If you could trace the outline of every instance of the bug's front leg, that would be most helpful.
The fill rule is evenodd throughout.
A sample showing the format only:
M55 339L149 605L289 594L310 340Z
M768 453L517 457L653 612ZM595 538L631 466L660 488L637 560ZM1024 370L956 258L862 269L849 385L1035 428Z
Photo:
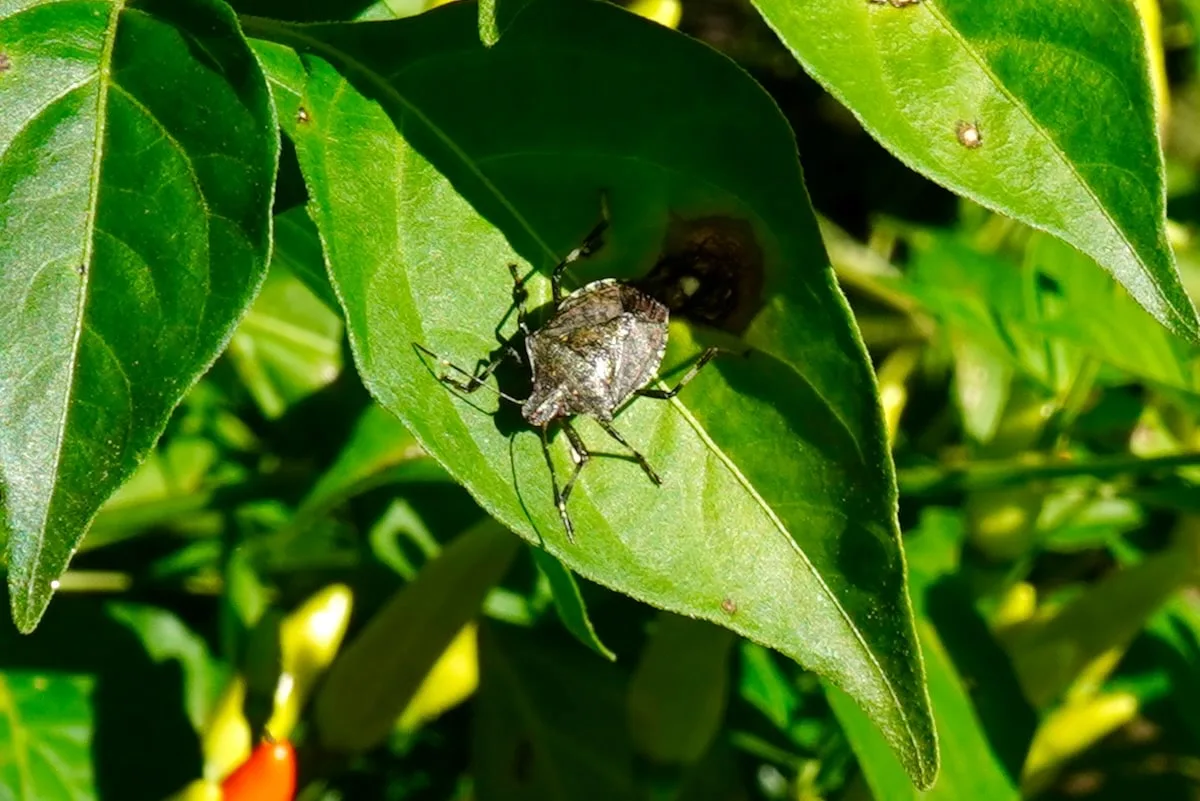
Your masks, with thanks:
M525 280L520 277L518 264L510 263L509 268L514 283L512 293L513 306L517 310L519 331L527 337L530 333L527 322L527 313L528 291L525 287Z
M588 234L580 245L571 251L552 271L551 277L553 300L556 305L561 301L564 295L562 288L562 278L569 265L581 258L585 258L596 252L603 244L603 235L609 224L609 218L607 196L601 193L601 205L602 219Z
M499 355L473 373L443 358L428 348L418 343L414 343L414 347L434 359L443 367L456 372L465 377L464 379L457 379L444 372L437 376L440 381L461 391L466 394L472 393L484 386L487 378L502 364L510 358L520 358L516 349L510 345L504 346ZM521 400L508 395L497 389L493 389L499 396L511 402L521 404Z
M550 451L549 424L544 425L541 430L544 455L550 471L555 503L564 526L569 542L574 543L574 526L567 509L567 503L579 474L590 458L590 454L578 433L570 423L564 420L561 425L570 445L573 467L571 476L560 491L556 470Z

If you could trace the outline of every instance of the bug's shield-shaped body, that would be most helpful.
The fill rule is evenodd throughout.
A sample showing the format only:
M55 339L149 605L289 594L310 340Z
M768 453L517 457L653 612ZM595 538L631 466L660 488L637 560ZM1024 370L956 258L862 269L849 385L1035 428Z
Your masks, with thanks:
M588 284L564 298L551 319L541 328L530 333L525 342L535 386L522 409L523 417L537 426L556 418L586 413L608 422L615 411L635 392L653 379L663 358L667 337L668 309L661 303L632 287L607 279Z

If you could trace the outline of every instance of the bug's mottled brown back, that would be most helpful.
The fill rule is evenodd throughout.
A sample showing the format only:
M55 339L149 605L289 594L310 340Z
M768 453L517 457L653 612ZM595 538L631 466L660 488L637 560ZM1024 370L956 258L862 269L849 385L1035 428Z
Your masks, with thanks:
M539 425L551 419L579 414L588 414L607 421L632 394L653 379L661 362L666 345L668 312L665 306L636 289L606 278L584 286L564 299L553 318L527 338L526 346L535 380L532 394L524 409L525 418Z

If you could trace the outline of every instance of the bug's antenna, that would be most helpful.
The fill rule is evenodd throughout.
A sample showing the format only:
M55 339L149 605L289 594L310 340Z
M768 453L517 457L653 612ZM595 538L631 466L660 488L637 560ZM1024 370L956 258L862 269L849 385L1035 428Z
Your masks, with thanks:
M444 373L438 376L439 381L468 394L473 392L482 387L487 389L501 398L517 405L522 405L524 400L516 398L485 382L496 368L508 358L517 352L510 346L505 348L504 352L490 363L479 374L474 374L440 356L436 353L423 345L413 342L414 348L434 359L443 367L453 370L466 377L465 381L455 379Z

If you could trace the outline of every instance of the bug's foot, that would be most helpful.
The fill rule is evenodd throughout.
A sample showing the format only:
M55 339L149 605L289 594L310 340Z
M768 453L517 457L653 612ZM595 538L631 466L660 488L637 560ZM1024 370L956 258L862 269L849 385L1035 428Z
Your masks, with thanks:
M657 473L644 458L638 459L639 464L652 483L657 486L661 486L663 482L661 478Z
M564 503L559 505L559 513L564 526L568 542L573 545L575 544L574 535L574 527Z

